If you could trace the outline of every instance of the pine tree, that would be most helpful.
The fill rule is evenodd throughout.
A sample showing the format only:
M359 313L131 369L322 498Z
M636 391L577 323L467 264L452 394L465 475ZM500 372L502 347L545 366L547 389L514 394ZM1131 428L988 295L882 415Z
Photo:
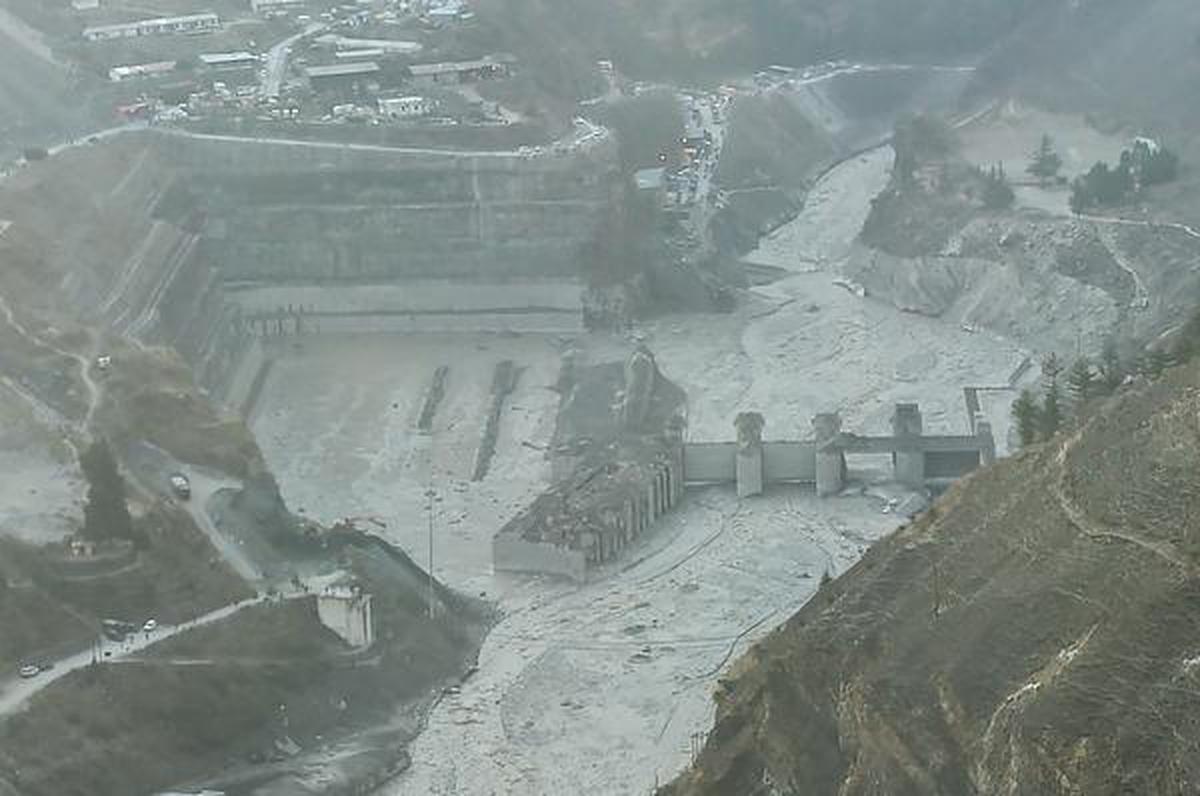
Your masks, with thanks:
M1140 178L1143 185L1149 186L1173 181L1178 176L1179 157L1165 148L1161 147L1146 156L1140 167Z
M1051 353L1043 360L1042 371L1044 394L1040 417L1040 430L1043 438L1048 439L1054 436L1061 428L1063 419L1061 393L1059 385L1059 377L1062 372L1062 365L1056 354Z
M1048 134L1044 134L1037 150L1031 155L1031 159L1027 169L1027 173L1038 178L1043 183L1053 179L1057 176L1062 167L1062 159L1054 149L1053 140Z
M1114 392L1120 385L1124 377L1123 367L1120 361L1117 345L1114 339L1110 338L1105 342L1102 352L1099 366L1100 378L1096 386L1097 390L1107 394Z
M992 166L988 173L984 174L984 181L983 202L985 207L989 209L1005 209L1011 206L1016 198L1012 188L1009 184L1002 164Z
M1040 410L1037 399L1031 390L1026 389L1022 391L1020 395L1012 405L1012 413L1022 447L1032 444L1036 441L1040 422Z
M1068 375L1068 388L1072 401L1073 412L1078 416L1083 405L1089 400L1096 395L1096 379L1091 362L1084 356L1075 361Z
M1041 368L1042 377L1044 385L1048 386L1053 383L1056 383L1063 370L1062 362L1054 352L1048 354L1043 358Z
M1044 439L1050 439L1061 429L1063 420L1061 394L1057 381L1053 381L1047 385L1040 415L1040 431Z
M1093 199L1086 180L1082 177L1078 177L1071 183L1071 195L1069 201L1069 206L1072 213L1079 215L1085 212L1092 203Z
M80 458L80 464L89 486L84 512L83 537L97 542L115 539L134 539L133 525L126 501L125 483L107 442L102 439L93 443Z

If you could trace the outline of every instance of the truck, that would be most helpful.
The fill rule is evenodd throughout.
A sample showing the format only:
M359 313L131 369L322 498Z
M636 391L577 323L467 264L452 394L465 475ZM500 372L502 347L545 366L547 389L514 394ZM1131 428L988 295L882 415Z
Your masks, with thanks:
M183 474L178 472L169 475L169 484L174 494L179 498L186 501L191 495L191 488L189 479Z

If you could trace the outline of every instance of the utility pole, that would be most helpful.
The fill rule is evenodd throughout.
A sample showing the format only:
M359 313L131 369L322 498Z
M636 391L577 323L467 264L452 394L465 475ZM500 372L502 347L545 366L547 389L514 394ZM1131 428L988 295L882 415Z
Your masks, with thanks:
M428 566L427 570L428 580L428 588L427 603L428 615L431 620L434 616L435 610L434 559L434 537L433 504L435 492L432 486L426 491L427 503L428 537Z

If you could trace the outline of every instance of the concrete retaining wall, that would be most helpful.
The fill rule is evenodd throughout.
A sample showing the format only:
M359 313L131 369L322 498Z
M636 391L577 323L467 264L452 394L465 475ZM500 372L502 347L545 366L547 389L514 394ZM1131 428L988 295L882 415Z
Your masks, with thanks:
M615 151L605 147L550 157L529 158L514 154L439 152L420 149L326 142L239 138L235 136L187 136L166 131L141 133L161 148L172 164L205 172L218 170L250 175L302 169L334 170L355 168L377 173L406 168L449 169L509 169L518 168L530 172L554 173L574 169L599 161L615 161Z
M688 443L684 445L683 458L684 483L720 483L733 481L735 477L735 461L737 450L737 444L733 442L727 443Z
M923 465L923 473L925 478L949 478L956 479L979 468L981 464L981 455L979 451L963 450L965 451L928 452L924 454Z
M186 175L163 201L164 213L174 216L198 211L206 220L200 253L223 268L224 279L291 282L391 280L399 278L579 278L579 252L593 238L611 198L615 159L605 147L564 157L437 153L370 147L272 141L264 142L165 135L158 140L166 159Z
M244 419L249 420L253 412L257 397L262 388L266 373L270 366L270 359L263 341L254 338L245 349L219 397L228 408L240 414Z
M763 476L766 483L791 482L812 483L816 477L816 444L811 442L796 442L780 441L763 443ZM733 482L736 477L737 444L733 442L723 443L686 443L683 449L685 482L690 483L718 483Z
M316 325L313 331L323 334L451 333L504 332L536 334L570 334L583 330L580 314L565 312L550 313L486 313L452 314L443 313L341 316L319 316L313 319Z
M464 283L456 280L415 279L401 283L354 285L229 285L226 292L227 299L237 304L247 313L270 312L289 306L320 314L388 314L410 312L436 312L457 313L508 310L556 310L580 313L582 306L582 288L576 280L526 280Z
M767 483L789 482L812 483L816 478L816 444L811 442L763 442L764 477Z
M515 536L502 534L495 537L493 543L493 559L495 571L502 571L551 574L568 577L581 582L586 578L586 564L584 552L546 543L529 542Z

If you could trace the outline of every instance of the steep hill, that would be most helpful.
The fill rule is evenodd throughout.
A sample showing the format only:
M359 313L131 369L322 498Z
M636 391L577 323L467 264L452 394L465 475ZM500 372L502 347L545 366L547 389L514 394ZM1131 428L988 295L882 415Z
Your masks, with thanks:
M1020 94L1048 107L1089 113L1109 122L1135 122L1191 143L1198 138L1200 107L1181 99L1194 93L1200 74L1200 6L1188 0L1148 0L1134 4L1113 0L1090 0L1086 2L1052 3L1027 17L1012 35L997 42L982 65L978 88L989 93L1002 90Z
M604 4L577 0L481 0L478 13L487 26L487 35L500 40L526 63L545 70L544 82L561 92L586 94L588 73L596 59L612 59L623 73L643 79L692 78L764 67L772 62L797 65L839 58L923 60L970 57L990 47L1020 25L1044 3L1025 0L755 0L736 4L717 0L621 0Z
M1192 365L1115 397L1078 430L1015 456L964 481L925 515L872 548L858 565L819 592L806 607L746 656L717 693L717 721L694 768L662 791L663 796L821 794L1172 794L1194 792L1200 776L1198 709L1200 705L1199 611L1200 495L1200 368Z

